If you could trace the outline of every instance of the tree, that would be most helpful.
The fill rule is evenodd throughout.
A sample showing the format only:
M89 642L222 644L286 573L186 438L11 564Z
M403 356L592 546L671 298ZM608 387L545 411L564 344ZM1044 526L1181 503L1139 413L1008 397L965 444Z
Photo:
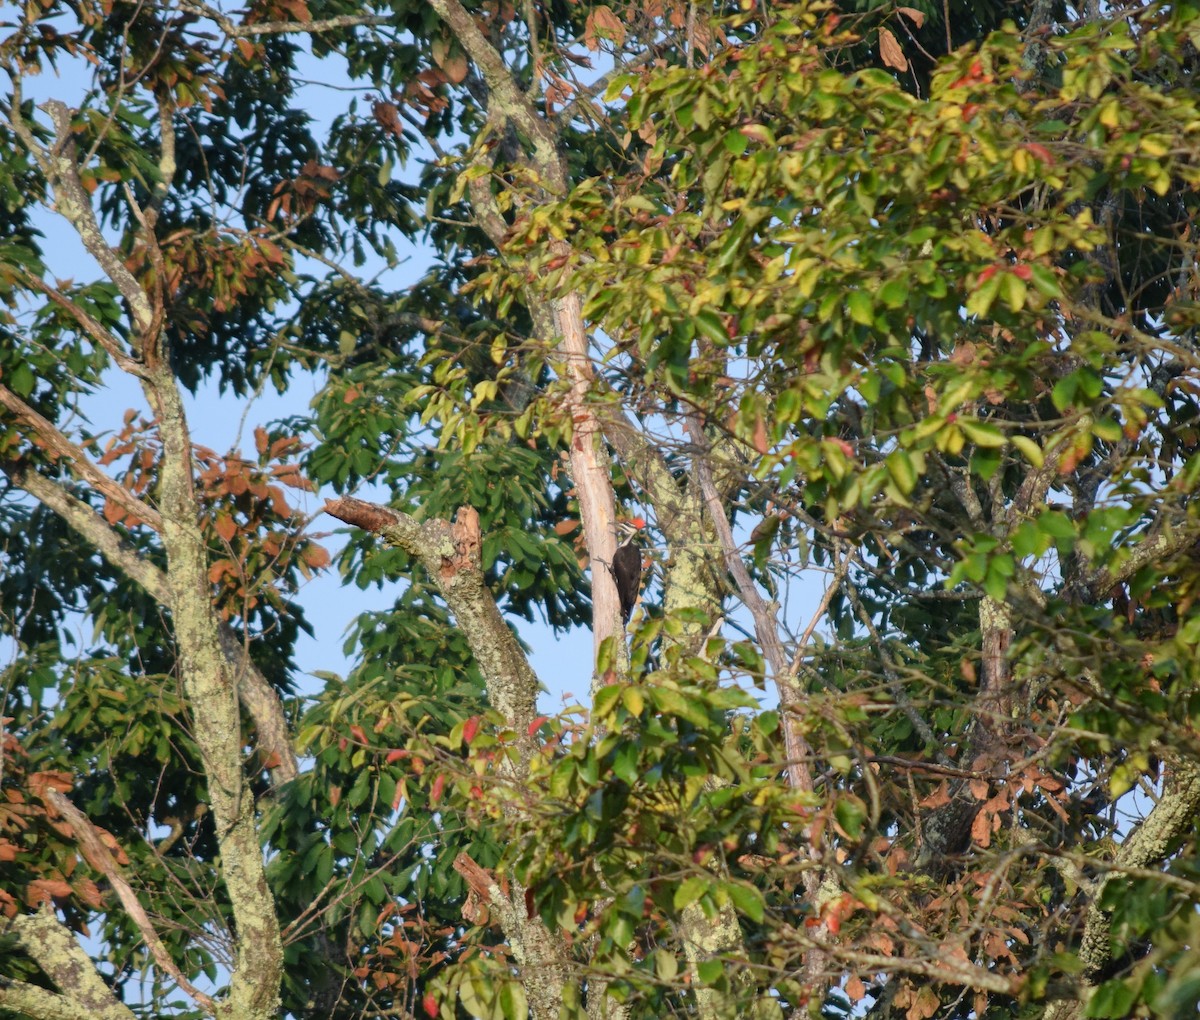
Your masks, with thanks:
M637 1016L1110 1017L1194 1013L1200 750L1195 742L1197 531L1197 60L1200 14L1185 5L1099 5L757 6L404 3L380 8L286 0L233 12L200 4L30 6L0 47L7 76L0 281L8 310L0 366L4 632L16 649L6 673L0 842L0 1016ZM298 585L330 560L296 509L297 493L317 485L349 532L338 568L361 587L403 577L401 596L354 627L351 671L308 698L297 689ZM255 457L193 443L184 394L207 384L240 396L320 378L311 412L255 429ZM587 711L547 719L515 621L542 619L551 629L592 628ZM618 509L649 518L648 582L628 633L611 573ZM307 114L301 62L340 59L360 90L323 134ZM393 294L365 274L422 234L438 259L417 287ZM123 374L140 384L150 413L91 425L77 408ZM86 94L34 102L35 74L57 64L89 67ZM52 215L75 231L89 279L39 240ZM425 160L414 183L393 177L411 159Z

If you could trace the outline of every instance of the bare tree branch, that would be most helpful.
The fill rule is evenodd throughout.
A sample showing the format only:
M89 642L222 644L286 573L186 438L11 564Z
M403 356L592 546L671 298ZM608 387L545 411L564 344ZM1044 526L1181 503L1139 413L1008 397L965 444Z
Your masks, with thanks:
M458 0L429 0L430 5L447 24L478 68L490 92L489 113L500 113L523 133L533 146L533 162L536 169L543 174L543 182L560 196L567 191L566 174L557 150L557 135L542 117L516 82L503 58L485 37L474 18Z
M164 605L169 605L169 590L165 574L142 556L138 550L123 538L89 505L27 465L13 462L0 462L0 467L13 483L59 515L69 526L90 544L112 565L142 586L151 596Z
M30 428L50 451L73 466L81 478L109 499L121 506L126 512L157 531L161 531L162 524L159 512L144 502L94 465L77 445L73 443L47 419L27 404L8 388L0 384L0 405L8 409L17 419Z
M505 622L485 581L479 561L480 538L477 512L469 507L460 508L454 525L435 520L422 523L399 511L348 496L326 502L325 511L339 520L381 535L390 544L403 549L420 562L437 586L468 641L484 675L491 703L500 711L522 739L528 740L528 728L536 717L536 698L540 683L512 631Z
M385 15L346 15L303 21L290 21L278 20L239 25L210 5L185 0L179 3L180 10L206 18L217 24L228 38L252 38L265 35L286 34L317 34L349 28L386 26L394 23L394 17Z
M159 938L148 915L131 886L125 879L117 862L88 818L62 793L47 786L40 793L42 799L66 819L71 826L82 854L95 869L105 875L129 917L138 929L157 965L186 993L201 1007L211 1012L215 1011L216 1005L210 997L193 986L177 967Z
M48 905L35 913L19 915L0 925L0 930L14 934L21 947L61 993L52 999L28 994L28 985L23 988L25 1001L32 1005L35 1000L55 1011L64 1001L73 1003L77 1011L73 1020L85 1017L101 1020L134 1020L134 1014L121 1002L96 970L92 959ZM0 982L0 993L17 991L12 981ZM26 1014L41 1019L41 1013Z

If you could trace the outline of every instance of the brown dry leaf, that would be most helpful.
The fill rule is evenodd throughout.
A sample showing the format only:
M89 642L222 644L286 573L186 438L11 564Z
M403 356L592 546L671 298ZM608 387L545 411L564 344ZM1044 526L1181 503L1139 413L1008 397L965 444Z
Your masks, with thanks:
M846 995L852 1003L856 1003L862 999L866 993L865 984L856 974L846 982L844 989Z
M556 105L565 105L571 98L574 93L574 87L562 77L551 73L551 80L545 92L547 102Z
M763 419L760 417L756 419L753 438L753 444L758 453L762 454L766 454L769 448L769 441L766 426Z
M981 810L976 816L971 826L971 836L976 845L984 849L989 848L992 830L992 823L995 817L986 811Z
M447 79L453 84L460 84L467 76L469 69L468 58L460 52L447 57L442 64L442 70L445 74Z
M975 344L968 341L964 341L956 344L954 349L949 359L950 363L957 365L969 365L975 360L977 349Z
M897 12L906 16L915 23L918 28L922 27L926 16L924 12L910 7L899 7Z
M936 1014L940 1006L940 1001L937 995L927 986L923 986L917 993L906 1013L906 1020L928 1020Z
M598 50L601 40L611 40L619 47L625 42L626 30L624 24L607 5L601 4L592 10L587 17L585 25L584 42L589 50Z
M902 72L908 69L908 62L894 34L888 28L880 28L879 41L880 56L885 64Z
M970 790L975 799L982 801L987 801L989 794L989 783L984 779L972 779L969 784Z
M224 541L229 542L233 539L237 532L237 525L230 515L222 513L218 515L215 521L215 529L219 535Z
M935 809L943 806L951 802L951 798L948 792L947 784L944 780L937 789L919 802L919 806L924 809Z
M874 932L867 937L865 941L866 945L889 957L895 955L895 944L893 939L886 934L879 932ZM887 919L879 919L880 923Z
M984 936L983 943L983 948L986 955L993 960L1008 959L1015 963L1016 959L1005 938L1000 932L993 931Z
M331 558L329 552L322 546L314 543L305 546L301 554L302 560L310 567L314 569L325 569L331 564Z

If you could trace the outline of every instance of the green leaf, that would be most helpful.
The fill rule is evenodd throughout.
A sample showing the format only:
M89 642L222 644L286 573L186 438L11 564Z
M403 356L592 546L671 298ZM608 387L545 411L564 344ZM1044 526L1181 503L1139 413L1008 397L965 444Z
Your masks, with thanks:
M835 817L839 825L850 839L860 839L867 816L864 805L857 798L843 797L835 802L834 811Z
M1132 1008L1137 1000L1137 994L1132 981L1115 978L1105 982L1095 989L1087 1003L1084 1015L1089 1018L1122 1018L1130 1016Z
M1041 447L1031 438L1021 435L1010 435L1009 440L1022 454L1034 469L1043 467L1044 459L1044 454Z
M721 888L728 894L738 911L757 923L761 923L764 916L765 903L762 894L754 887L737 883L726 883Z
M604 723L609 722L617 704L620 700L622 692L622 685L612 684L604 687L597 691L593 703L592 715L596 721Z
M724 135L723 140L724 146L728 152L735 156L741 156L746 150L748 146L748 139L739 129L732 129Z
M704 876L691 876L684 879L674 891L672 902L675 910L680 911L692 905L708 892L712 884L712 879Z
M874 310L872 298L864 290L852 290L846 298L847 309L852 320L862 325L871 326L874 321Z
M1077 527L1065 514L1060 511L1047 510L1040 514L1036 520L1036 524L1039 530L1054 539L1073 539L1077 537Z
M9 387L18 395L22 397L30 397L37 379L27 363L22 362L12 371L7 380Z
M501 1011L505 1020L526 1020L529 1014L529 1008L523 985L518 981L507 981L501 986L499 999Z
M969 440L978 446L988 448L999 448L1005 445L1006 439L1003 433L993 425L968 418L960 418L957 423Z

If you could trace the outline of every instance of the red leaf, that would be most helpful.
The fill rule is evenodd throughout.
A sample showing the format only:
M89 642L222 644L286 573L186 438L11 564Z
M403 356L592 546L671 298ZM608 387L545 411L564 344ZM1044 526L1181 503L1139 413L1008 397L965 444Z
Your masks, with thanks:
M367 745L369 742L365 732L360 725L354 724L349 727L351 734L360 744Z
M463 732L462 736L465 743L469 745L477 734L480 726L480 721L478 716L473 716L464 723Z
M391 764L397 761L409 757L410 753L407 749L392 749L386 756L386 763Z
M535 718L529 725L527 731L528 736L532 736L540 729L541 725L547 721L548 717L543 715Z
M440 774L435 779L431 791L430 798L431 804L436 805L439 801L443 792L445 780L444 774Z
M429 1018L436 1018L438 1015L438 1004L432 993L427 992L423 998L422 1003L423 1008Z
M1038 159L1046 164L1051 165L1056 161L1051 152L1044 146L1035 142L1026 142L1022 146Z

